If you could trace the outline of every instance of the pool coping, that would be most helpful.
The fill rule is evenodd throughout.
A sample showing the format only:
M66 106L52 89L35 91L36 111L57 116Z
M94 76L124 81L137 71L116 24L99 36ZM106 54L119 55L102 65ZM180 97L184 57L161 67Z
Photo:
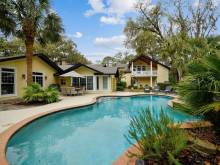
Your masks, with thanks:
M66 106L65 106L61 108L56 108L52 110L46 111L48 112L43 112L36 115L34 115L18 122L14 124L6 130L1 133L0 134L0 161L1 165L10 165L6 157L6 152L7 144L11 137L22 128L26 125L42 117L53 114L54 113L70 110L74 108L86 107L87 106L97 103L98 99L106 97L123 97L142 96L147 96L151 95L160 96L168 96L172 98L176 98L178 96L159 93L141 93L139 94L135 93L137 94L119 95L115 94L115 95L108 94L94 97L93 96L92 101L89 102L84 104L80 104L73 106L74 105Z

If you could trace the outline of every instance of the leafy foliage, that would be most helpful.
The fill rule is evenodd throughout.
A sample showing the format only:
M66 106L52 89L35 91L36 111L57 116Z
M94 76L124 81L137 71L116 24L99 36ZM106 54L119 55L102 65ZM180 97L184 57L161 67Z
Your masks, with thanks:
M56 91L56 89L52 87L48 87L44 92L44 99L46 103L50 103L57 102L59 99L59 93L57 89Z
M35 52L39 52L44 54L50 57L53 61L60 62L64 59L67 63L72 64L80 63L87 64L91 62L87 60L85 56L80 53L77 49L77 47L75 43L71 40L63 37L60 41L53 43L49 43L44 46L43 46L38 43L37 42L34 46Z
M32 102L43 102L44 100L44 92L41 86L39 85L41 84L33 83L35 84L28 85L25 89L25 94L23 98L25 102L29 103Z
M117 85L117 91L124 91L124 89L125 89L127 85L126 82L122 81L118 81L116 85Z
M126 46L136 51L137 55L141 55L143 54L151 56L154 58L159 59L171 67L171 80L175 83L180 81L187 73L187 65L191 60L203 58L208 51L211 54L215 54L217 50L220 50L219 43L220 37L211 35L217 28L217 22L219 18L219 5L217 5L211 0L199 0L196 6L188 0L183 1L179 0L165 1L167 0L160 0L152 7L148 7L152 5L147 1L138 1L136 8L139 14L137 18L128 20L124 30L126 37Z
M212 54L205 57L200 61L194 61L189 65L188 70L189 74L179 83L178 87L178 91L186 103L190 107L191 111L191 113L196 114L204 114L206 118L212 121L215 125L219 125L220 113L219 114L220 108L220 56L216 54ZM212 114L214 113L215 115Z
M40 102L50 103L57 102L59 98L59 91L52 87L48 87L47 89L43 90L43 89L39 84L35 83L34 83L30 85L28 85L25 89L25 94L23 98L26 103L42 103Z
M130 60L134 58L134 55L130 54L127 52L121 53L123 52L119 52L116 54L112 57L113 56L107 56L105 57L100 61L97 62L100 63L104 65L110 65L114 66L118 64L119 63L123 64L127 64Z
M126 137L131 144L135 146L139 153L135 153L129 152L130 156L134 156L139 159L146 160L153 160L157 162L166 161L172 164L178 164L178 160L174 158L184 149L188 147L187 142L187 138L186 133L177 126L173 126L175 122L171 119L161 110L160 114L156 118L149 109L149 108L139 113L137 116L132 117L129 128L129 132Z

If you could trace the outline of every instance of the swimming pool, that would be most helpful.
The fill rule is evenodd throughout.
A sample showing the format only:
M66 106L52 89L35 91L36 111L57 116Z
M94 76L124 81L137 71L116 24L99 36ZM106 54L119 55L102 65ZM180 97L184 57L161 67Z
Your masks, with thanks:
M197 118L177 111L174 111L168 107L167 103L170 97L164 96L133 96L131 97L105 97L98 99L96 104L80 108L75 108L71 110L55 113L36 120L19 130L9 141L7 145L6 156L11 165L82 165L109 165L123 153L129 146L129 145L124 136L127 132L130 117L136 114L148 106L155 116L162 107L164 111L176 121L188 121L197 120Z

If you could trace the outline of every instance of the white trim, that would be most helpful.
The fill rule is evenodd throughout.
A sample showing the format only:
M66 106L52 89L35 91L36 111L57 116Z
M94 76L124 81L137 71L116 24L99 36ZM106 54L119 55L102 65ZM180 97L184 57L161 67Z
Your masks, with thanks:
M0 68L0 96L3 97L16 97L17 95L17 80L16 82L17 78L17 71L16 67L12 67L2 66ZM1 93L1 89L2 81L1 83L2 79L2 76L1 78L2 74L1 75L2 71L2 68L13 69L14 69L14 94L10 94L2 95Z
M32 71L32 80L34 84L35 82L33 80L33 72L42 73L42 82L43 80L42 85L43 89L45 86L45 73L40 71ZM40 77L40 76L39 75L39 77ZM48 77L47 76L47 78L48 78Z
M93 90L96 91L97 91L97 90L96 77L98 76L93 76Z

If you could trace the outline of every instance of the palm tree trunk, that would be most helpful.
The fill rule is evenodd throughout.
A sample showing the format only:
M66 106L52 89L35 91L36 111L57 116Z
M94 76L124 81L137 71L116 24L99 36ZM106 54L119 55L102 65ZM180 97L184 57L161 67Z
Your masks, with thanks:
M33 52L33 48L34 40L32 38L28 38L28 36L25 41L26 48L26 52L25 56L26 54L26 58L27 74L27 85L29 85L33 82L32 75L32 64Z

